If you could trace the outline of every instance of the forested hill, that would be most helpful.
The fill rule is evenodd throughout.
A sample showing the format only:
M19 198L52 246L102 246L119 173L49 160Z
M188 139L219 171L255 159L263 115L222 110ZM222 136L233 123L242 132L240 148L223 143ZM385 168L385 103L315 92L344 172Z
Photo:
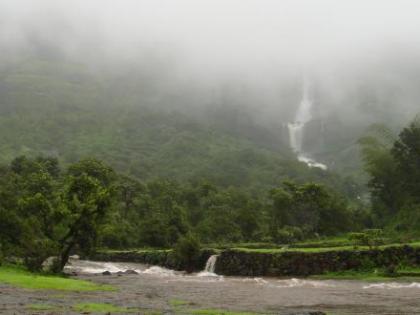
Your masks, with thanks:
M198 114L178 109L183 98L177 93L158 94L159 84L166 85L166 81L153 78L147 73L127 72L120 76L92 70L85 66L53 59L23 58L1 64L0 77L0 160L5 164L20 155L35 156L57 156L63 163L69 163L88 156L104 160L119 171L130 174L139 179L166 178L182 181L192 181L203 178L221 186L239 186L258 192L278 185L288 178L300 181L318 181L334 187L351 196L358 194L358 189L350 179L345 180L332 173L310 168L297 161L285 142L281 127L269 129L249 118L246 113L220 106L205 110ZM171 100L179 106L161 106L161 104L171 105Z

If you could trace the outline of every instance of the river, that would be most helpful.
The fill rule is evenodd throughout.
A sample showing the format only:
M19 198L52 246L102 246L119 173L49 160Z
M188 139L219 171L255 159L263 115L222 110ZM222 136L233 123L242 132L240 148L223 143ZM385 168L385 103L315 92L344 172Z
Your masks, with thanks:
M178 272L155 266L147 266L142 264L124 263L109 263L78 260L72 260L70 265L66 266L66 272L77 273L76 277L113 285L119 288L118 293L106 293L102 298L108 302L134 306L138 304L143 307L165 309L169 301L174 299L187 301L196 308L212 308L262 312L278 314L288 314L315 310L338 314L420 314L420 282L374 282L343 280L322 280L237 277L225 277L207 272L188 274ZM127 274L119 275L115 273L128 270L134 270L139 274ZM102 275L102 271L109 271L113 274L106 276Z

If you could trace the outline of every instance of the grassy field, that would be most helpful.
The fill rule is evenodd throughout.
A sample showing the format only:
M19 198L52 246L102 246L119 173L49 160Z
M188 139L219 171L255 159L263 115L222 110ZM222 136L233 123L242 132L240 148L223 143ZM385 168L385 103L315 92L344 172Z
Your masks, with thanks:
M116 290L110 286L100 285L87 281L73 279L57 276L44 275L31 273L21 268L14 266L0 266L0 283L4 283L21 288L32 289L57 290L70 291L109 291Z

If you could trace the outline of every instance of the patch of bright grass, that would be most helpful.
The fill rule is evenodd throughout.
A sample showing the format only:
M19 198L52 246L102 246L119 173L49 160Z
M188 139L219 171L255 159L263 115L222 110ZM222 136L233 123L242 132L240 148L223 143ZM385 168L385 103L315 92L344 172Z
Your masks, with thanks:
M171 299L169 302L169 304L173 307L178 307L187 305L191 305L193 303L184 300L176 299Z
M191 314L196 315L257 315L257 313L245 312L240 312L223 310L211 309L201 309L199 310L194 310L190 311Z
M138 313L140 309L136 308L130 308L122 307L107 303L81 303L73 306L73 309L78 312L85 312L106 313Z
M56 310L57 308L56 306L48 304L44 304L40 303L38 304L30 304L26 306L27 309L35 311L47 311Z
M109 291L116 290L112 287L107 285L99 285L89 281L73 279L58 276L35 274L18 267L6 266L0 266L0 283L5 283L13 286L30 289L60 290L69 291Z

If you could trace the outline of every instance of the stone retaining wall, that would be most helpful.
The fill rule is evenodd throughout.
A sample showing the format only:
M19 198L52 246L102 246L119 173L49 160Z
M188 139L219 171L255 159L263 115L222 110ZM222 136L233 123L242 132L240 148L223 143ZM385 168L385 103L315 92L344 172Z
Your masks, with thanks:
M328 272L333 272L351 270L359 270L377 268L387 268L391 270L401 264L408 266L420 266L420 248L415 248L408 246L396 246L383 249L365 250L349 250L318 252L297 252L290 251L274 253L267 253L249 252L237 250L226 250L221 252L217 260L215 272L220 275L237 276L305 276L321 274ZM151 251L132 251L98 252L88 257L93 260L117 262L134 262L160 266L177 270L182 270L186 268L168 251ZM191 271L198 271L203 270L207 260L214 252L210 250L204 250L200 256L194 263Z
M396 267L400 264L411 266L415 266L420 265L420 248L415 248L408 246L395 246L380 250L349 250L308 253L302 252L260 253L231 250L223 251L218 258L215 272L222 275L249 276L306 276L338 271L370 269L375 268L391 268Z

